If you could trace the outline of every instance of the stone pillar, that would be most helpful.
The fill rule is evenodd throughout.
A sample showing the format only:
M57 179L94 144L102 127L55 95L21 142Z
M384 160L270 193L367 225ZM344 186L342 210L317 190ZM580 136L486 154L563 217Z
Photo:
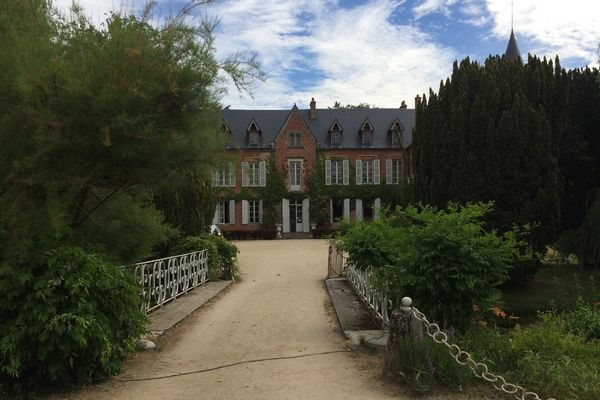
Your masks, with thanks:
M392 312L389 323L388 339L385 360L385 370L387 371L397 351L403 344L407 340L423 340L423 324L415 318L412 312L412 299L405 297L402 300L402 306Z

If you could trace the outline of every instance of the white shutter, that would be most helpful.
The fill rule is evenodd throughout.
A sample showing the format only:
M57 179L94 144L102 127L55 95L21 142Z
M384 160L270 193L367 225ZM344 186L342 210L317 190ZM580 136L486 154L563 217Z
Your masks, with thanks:
M263 200L260 200L259 203L259 223L263 224Z
M310 199L306 198L302 200L302 224L303 232L310 232L310 217L309 213L310 207L309 200Z
M230 187L234 187L236 186L235 163L236 162L230 161L229 164L229 185Z
M379 159L375 159L373 162L373 183L377 185L380 184L380 161Z
M260 161L259 164L259 186L264 187L266 186L266 165L265 161Z
M374 213L373 215L375 220L379 220L380 219L381 203L381 199L379 198L375 198L374 201Z
M362 199L356 199L355 202L356 202L355 215L356 221L362 221L363 219L363 204Z
M249 202L246 200L242 200L242 224L248 224L249 222Z
M214 215L212 223L213 225L217 225L219 222L219 206L220 202L217 202L216 210Z
M343 202L343 219L347 221L351 220L350 219L350 200L349 198L345 198Z
M229 200L229 219L228 223L233 224L237 223L236 222L235 215L235 200Z
M386 159L386 184L391 184L393 183L392 166L392 160L390 159Z
M331 185L331 160L325 160L325 184L327 185Z
M282 225L283 233L289 233L290 231L290 215L289 200L287 199L282 199Z
M242 162L242 186L246 187L249 186L249 177L248 173L249 167L249 163L247 162Z
M349 160L343 160L343 185L349 185Z
M362 183L362 161L360 160L356 160L356 183L357 185L361 185Z

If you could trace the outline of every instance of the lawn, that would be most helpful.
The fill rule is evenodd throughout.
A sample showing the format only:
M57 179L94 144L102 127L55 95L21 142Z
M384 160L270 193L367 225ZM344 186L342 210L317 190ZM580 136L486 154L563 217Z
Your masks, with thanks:
M506 311L520 317L524 323L535 319L538 311L551 310L562 310L572 308L580 297L589 302L595 303L600 301L600 268L588 268L577 265L563 264L543 264L533 281L524 286L509 287L503 290L503 298Z

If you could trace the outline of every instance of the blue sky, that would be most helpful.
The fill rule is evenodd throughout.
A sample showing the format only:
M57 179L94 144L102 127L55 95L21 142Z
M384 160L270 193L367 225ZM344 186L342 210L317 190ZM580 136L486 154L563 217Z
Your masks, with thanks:
M415 95L439 87L439 82L450 74L453 61L468 57L482 62L490 54L501 54L505 51L511 28L511 0L218 0L198 10L199 14L219 17L220 22L217 32L216 48L221 58L242 49L257 55L267 76L266 82L256 82L251 95L238 93L230 83L222 103L233 108L289 108L295 103L300 107L307 107L312 96L316 99L318 107L332 106L336 100L343 104L365 102L382 107L398 107L403 99L411 108ZM522 55L529 53L553 58L558 54L564 67L569 68L597 65L600 36L600 2L593 0L514 0L514 29ZM79 0L81 4L95 21L116 4L112 0ZM141 0L129 0L126 4L136 10L145 3ZM159 8L173 6L173 1L158 0ZM65 8L72 0L55 0L55 5Z

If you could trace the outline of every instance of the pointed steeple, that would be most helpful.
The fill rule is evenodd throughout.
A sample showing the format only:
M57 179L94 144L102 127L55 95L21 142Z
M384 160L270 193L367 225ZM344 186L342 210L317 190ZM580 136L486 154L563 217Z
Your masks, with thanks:
M511 28L511 33L508 45L505 54L504 53L505 56L514 60L518 58L521 61L521 57L520 53L513 30Z

